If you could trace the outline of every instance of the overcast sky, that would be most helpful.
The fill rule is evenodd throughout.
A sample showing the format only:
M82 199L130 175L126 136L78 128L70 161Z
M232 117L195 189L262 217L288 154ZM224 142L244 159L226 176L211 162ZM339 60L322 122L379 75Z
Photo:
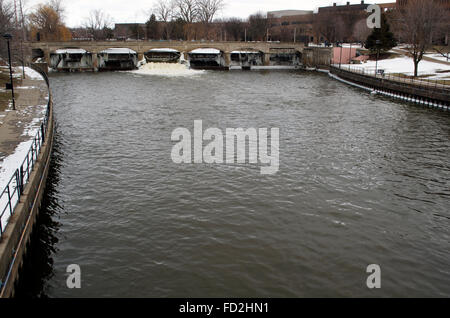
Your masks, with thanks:
M113 22L117 23L126 22L145 22L147 19L147 14L152 8L156 0L67 0L63 0L66 10L65 22L70 27L80 26L89 15L89 12L94 9L101 9L111 16ZM221 18L235 16L245 18L251 14L260 11L267 12L267 11L292 9L303 10L313 10L321 6L328 6L335 2L339 4L345 4L347 0L343 1L335 0L298 0L294 1L290 0L224 0L226 6L217 16ZM27 12L31 11L38 4L47 0L25 0ZM383 0L373 1L366 0L365 3L380 3L395 2L395 0ZM351 0L352 4L360 3L360 0Z

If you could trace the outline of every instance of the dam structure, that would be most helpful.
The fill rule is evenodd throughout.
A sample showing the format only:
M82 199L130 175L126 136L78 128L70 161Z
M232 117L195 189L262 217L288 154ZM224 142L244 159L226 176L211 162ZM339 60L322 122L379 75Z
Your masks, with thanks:
M232 68L252 69L252 67L287 66L293 67L329 65L333 54L329 48L308 48L302 43L256 42L224 42L168 41L153 42L133 41L119 42L105 41L101 42L85 41L72 41L68 42L27 42L28 46L31 50L33 60L39 59L47 61L52 69L63 71L88 71L111 70L126 70L137 68L140 61L172 63L177 63L187 60L193 69L220 69L225 70Z

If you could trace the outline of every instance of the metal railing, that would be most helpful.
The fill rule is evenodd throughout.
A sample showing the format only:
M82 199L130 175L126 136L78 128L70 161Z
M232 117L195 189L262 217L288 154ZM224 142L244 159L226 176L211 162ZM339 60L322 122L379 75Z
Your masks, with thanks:
M362 75L379 79L391 81L400 83L407 84L421 88L433 89L446 90L450 91L450 83L446 84L441 80L430 80L418 78L403 76L399 76L388 73L384 73L382 68L379 68L376 73L375 66L373 69L369 69L361 67L335 64L330 65L336 69L337 69L354 73Z
M5 188L0 193L0 241L8 224L9 219L14 213L15 208L20 201L21 196L23 195L24 189L29 179L40 153L40 151L45 140L50 112L50 105L51 101L50 90L49 93L49 99L44 118L36 135L32 140L32 144L25 158L22 163L11 177ZM48 83L48 79L45 74L43 74L44 80Z

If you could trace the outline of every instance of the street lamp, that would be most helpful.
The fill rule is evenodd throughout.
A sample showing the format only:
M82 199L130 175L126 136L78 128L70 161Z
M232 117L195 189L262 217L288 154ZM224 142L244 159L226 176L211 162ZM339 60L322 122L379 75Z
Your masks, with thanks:
M10 84L8 85L7 83L6 88L7 89L11 89L12 94L12 98L13 110L16 110L15 105L14 89L13 82L12 61L11 63L10 41L12 39L12 35L10 34L4 34L3 37L7 42L8 54L9 63L10 73Z
M342 60L343 46L342 42L337 42L338 45L340 45L340 55L339 68L341 69Z
M377 77L378 67L379 50L379 44L380 46L381 42L380 40L376 40L375 44L376 42L377 51L376 62L375 77Z

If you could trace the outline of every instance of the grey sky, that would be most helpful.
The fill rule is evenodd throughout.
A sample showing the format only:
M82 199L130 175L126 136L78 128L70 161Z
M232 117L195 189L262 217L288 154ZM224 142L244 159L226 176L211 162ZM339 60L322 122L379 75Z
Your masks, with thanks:
M80 26L89 15L89 12L94 9L101 9L111 16L114 23L127 22L144 22L147 18L147 14L151 9L156 0L106 0L102 1L96 0L63 0L66 10L66 14L65 21L69 27ZM219 13L218 17L225 17L236 16L244 18L253 13L260 11L267 12L265 11L292 9L307 10L313 10L321 6L332 5L333 1L339 4L345 4L347 0L343 1L333 0L298 0L294 1L290 0L225 0L226 6L223 11ZM25 0L27 12L31 10L38 4L47 1L43 0ZM395 0L386 0L370 1L366 0L365 3L380 3L395 2ZM352 4L360 3L360 0L351 0Z

